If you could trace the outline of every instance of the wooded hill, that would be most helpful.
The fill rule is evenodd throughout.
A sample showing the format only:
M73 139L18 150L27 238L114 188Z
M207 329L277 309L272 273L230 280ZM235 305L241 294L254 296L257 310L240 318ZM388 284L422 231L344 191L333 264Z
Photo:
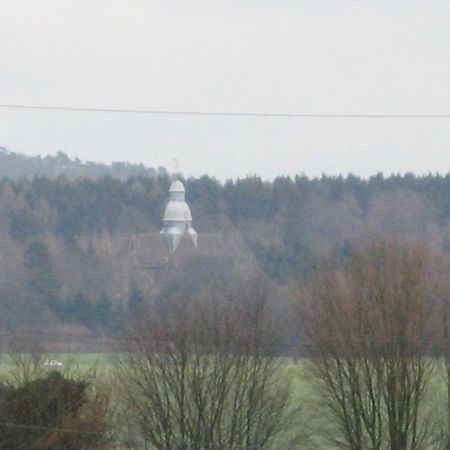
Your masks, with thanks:
M174 272L167 269L168 254L159 233L170 180L168 176L130 176L126 181L111 177L70 180L67 176L26 178L15 180L3 178L0 182L0 295L4 327L40 327L43 323L70 324L103 333L116 332L126 318L151 298L162 297L177 288L199 291L235 280L266 278L274 288L274 302L280 302L286 287L303 278L323 257L332 257L338 265L358 247L383 236L424 241L433 247L450 251L450 176L433 175L418 177L409 175L384 177L380 175L364 180L354 176L310 179L301 175L295 178L279 177L270 183L255 177L221 183L208 176L184 180L195 226L199 233L199 250L195 251L185 243L186 251L181 251L176 265L179 276L174 281Z
M0 177L7 177L12 179L16 179L24 176L31 178L38 176L44 176L50 178L55 178L60 175L65 175L68 179L85 178L97 178L103 176L111 176L121 179L126 179L131 176L139 176L137 175L152 177L166 173L165 169L161 167L157 169L146 167L142 164L135 164L120 162L114 162L110 165L89 161L84 163L78 159L72 159L67 155L60 151L54 156L50 155L42 156L29 156L8 151L5 147L0 147Z

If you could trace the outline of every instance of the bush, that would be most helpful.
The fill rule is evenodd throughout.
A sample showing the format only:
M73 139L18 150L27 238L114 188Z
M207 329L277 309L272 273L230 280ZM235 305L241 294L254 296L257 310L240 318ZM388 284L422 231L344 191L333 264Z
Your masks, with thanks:
M99 449L104 447L106 443L106 416L107 402L98 396L92 396L90 391L91 383L87 380L76 380L67 378L56 371L52 371L47 376L23 382L20 386L0 384L0 448L4 450L16 449L63 450Z

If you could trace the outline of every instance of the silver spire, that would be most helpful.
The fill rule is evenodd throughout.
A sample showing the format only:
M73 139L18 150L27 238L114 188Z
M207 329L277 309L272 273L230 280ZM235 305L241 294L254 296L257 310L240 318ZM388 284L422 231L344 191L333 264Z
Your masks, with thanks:
M185 201L185 189L183 183L178 180L174 180L169 189L169 201L165 209L163 221L164 225L161 234L163 234L167 242L172 253L175 253L176 250L185 233L189 235L195 247L197 247L198 239L197 233L192 226L192 217L190 209L188 205Z

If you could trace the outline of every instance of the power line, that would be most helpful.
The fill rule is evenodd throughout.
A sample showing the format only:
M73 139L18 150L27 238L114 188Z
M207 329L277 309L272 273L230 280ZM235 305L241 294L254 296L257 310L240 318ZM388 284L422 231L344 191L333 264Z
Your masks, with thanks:
M130 109L110 108L100 108L42 105L12 104L0 104L1 109L37 110L46 111L73 112L104 113L134 114L157 115L190 116L229 117L248 117L271 118L311 118L362 119L450 119L450 114L446 113L440 114L371 114L365 113L361 114L355 113L339 113L335 114L331 113L272 113L250 112L216 111L171 110Z

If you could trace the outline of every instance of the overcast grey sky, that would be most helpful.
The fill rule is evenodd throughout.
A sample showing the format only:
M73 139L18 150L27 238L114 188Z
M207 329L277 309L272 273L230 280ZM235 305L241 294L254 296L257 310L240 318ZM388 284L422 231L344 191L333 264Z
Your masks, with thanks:
M258 0L191 0L0 0L0 103L12 103L136 109L281 112L292 113L450 113L450 2L446 0L370 0ZM174 169L173 161L176 157L185 176L208 173L222 179L256 173L267 179L280 175L302 173L309 175L355 173L366 177L377 172L450 172L450 119L429 120L183 117L67 112L0 110L0 145L29 155L55 153L58 149L80 159L102 161L125 160Z

